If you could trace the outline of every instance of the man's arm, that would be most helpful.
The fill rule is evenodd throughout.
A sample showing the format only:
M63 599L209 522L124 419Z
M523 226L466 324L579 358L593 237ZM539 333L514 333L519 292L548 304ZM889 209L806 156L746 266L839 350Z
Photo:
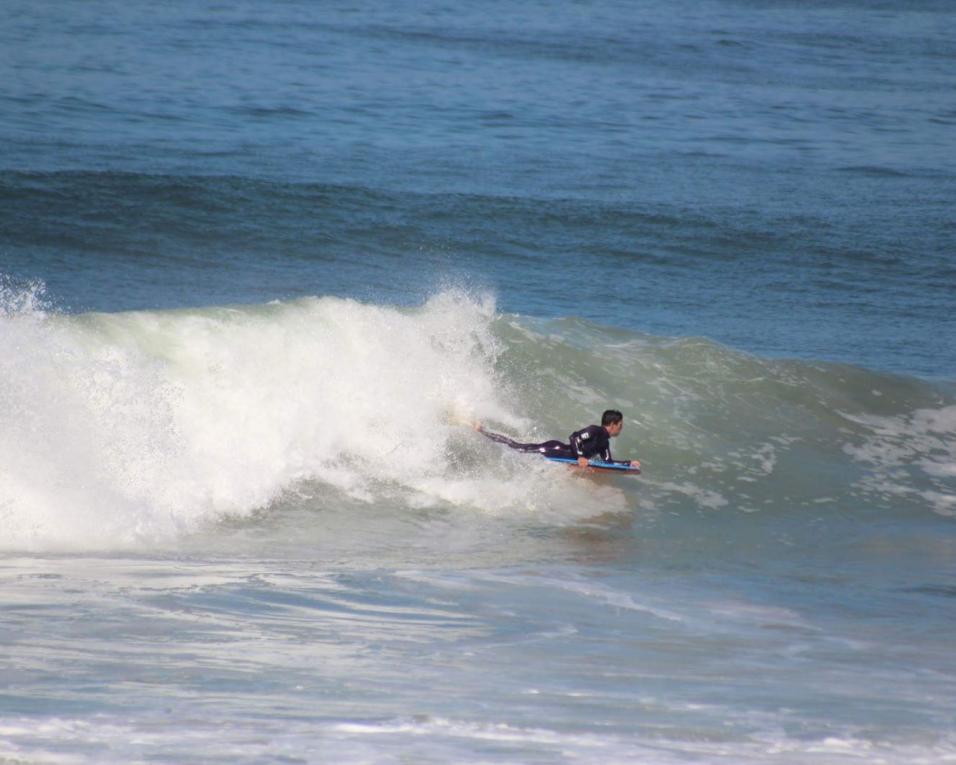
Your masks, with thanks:
M579 463L582 467L587 466L589 460L595 456L603 456L608 447L608 441L606 431L602 428L593 425L571 434L570 443L575 452Z
M611 454L609 443L602 455L602 460L607 463L631 467L632 468L640 469L640 462L636 460L614 460Z
M601 459L608 464L626 465L631 466L633 462L626 460L614 460L610 448L610 444L608 440L608 445L606 446L601 454Z

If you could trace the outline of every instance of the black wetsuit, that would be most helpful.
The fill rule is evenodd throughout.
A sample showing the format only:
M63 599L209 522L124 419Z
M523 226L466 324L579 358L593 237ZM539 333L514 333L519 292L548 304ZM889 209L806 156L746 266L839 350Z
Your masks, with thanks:
M506 436L481 429L480 432L491 440L522 452L536 452L548 457L560 457L574 459L582 457L589 459L597 457L607 463L629 464L629 461L614 461L610 449L610 438L606 429L601 426L591 425L583 429L572 433L569 439L569 443L553 440L540 443L519 443Z

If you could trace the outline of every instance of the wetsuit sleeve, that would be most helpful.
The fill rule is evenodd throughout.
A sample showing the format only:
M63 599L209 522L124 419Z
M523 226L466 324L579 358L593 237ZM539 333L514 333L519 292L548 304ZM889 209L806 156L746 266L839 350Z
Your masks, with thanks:
M570 444L577 457L584 457L589 459L599 455L603 460L605 451L609 448L607 433L603 429L593 425L571 434Z
M609 463L614 461L613 460L610 449L610 443L608 438L607 444L601 452L601 456L602 460Z
M577 457L583 456L588 459L598 457L605 462L609 463L627 465L630 461L614 460L610 449L610 439L606 430L602 427L593 425L572 434L570 438L570 444Z
M632 462L629 460L616 460L612 457L609 445L610 441L608 437L607 441L607 445L604 450L602 457L603 461L610 464L624 465L629 466Z

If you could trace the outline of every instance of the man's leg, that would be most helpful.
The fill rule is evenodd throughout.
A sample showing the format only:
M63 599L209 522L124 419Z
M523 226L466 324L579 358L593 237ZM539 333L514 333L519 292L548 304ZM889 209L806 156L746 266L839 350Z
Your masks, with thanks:
M549 456L573 457L573 454L569 445L556 440L552 440L541 443L520 443L506 436L481 429L478 429L481 433L491 440L509 447L516 450L527 453L534 452Z

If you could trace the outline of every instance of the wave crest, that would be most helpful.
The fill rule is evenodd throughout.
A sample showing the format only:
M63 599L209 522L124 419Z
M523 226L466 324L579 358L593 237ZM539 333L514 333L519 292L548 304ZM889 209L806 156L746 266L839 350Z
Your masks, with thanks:
M844 366L761 359L700 339L655 338L572 319L541 320L497 314L493 298L449 288L411 310L327 297L253 306L66 316L50 309L41 284L15 285L0 284L0 512L6 549L119 548L178 538L224 516L244 517L302 490L313 508L341 502L376 503L407 513L424 507L471 508L492 515L531 514L568 523L609 510L791 513L828 506L953 515L956 499L956 402L951 391L938 385ZM617 458L641 458L646 469L642 478L606 483L572 480L571 474L478 438L460 423L475 416L526 441L560 438L592 421L608 406L624 409L627 428L614 445Z

